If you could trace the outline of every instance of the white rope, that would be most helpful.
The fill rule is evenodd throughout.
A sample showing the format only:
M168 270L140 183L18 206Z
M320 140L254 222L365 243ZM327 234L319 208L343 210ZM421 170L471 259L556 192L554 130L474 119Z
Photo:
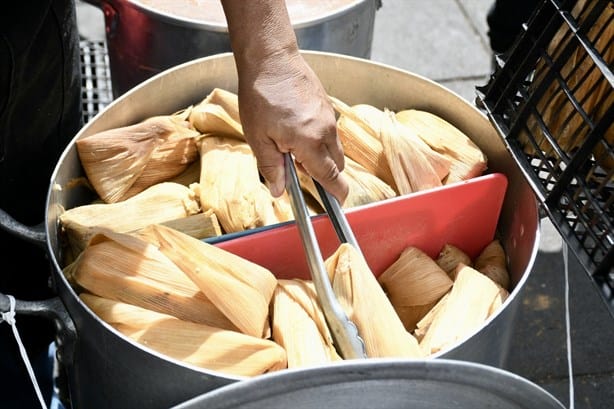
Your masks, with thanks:
M41 406L43 409L47 409L47 407L38 384L26 351L17 329L15 317L15 299L12 295L7 295L10 302L10 307L9 311L0 313L0 323L6 321L12 328L13 333L18 345L22 359L28 371L30 378L35 390Z
M569 409L574 409L574 387L573 370L572 355L571 332L570 318L569 285L569 276L568 253L568 248L567 243L563 241L562 249L563 253L565 276L565 310L566 332L566 344L567 354L569 393Z

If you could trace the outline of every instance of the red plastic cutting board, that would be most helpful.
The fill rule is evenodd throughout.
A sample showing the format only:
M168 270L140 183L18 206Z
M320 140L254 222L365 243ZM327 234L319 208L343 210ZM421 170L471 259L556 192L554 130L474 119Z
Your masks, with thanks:
M347 210L345 214L367 261L375 276L380 274L395 261L404 249L409 246L417 247L435 258L446 242L457 246L473 258L489 243L493 240L507 185L506 175L493 173L462 182L362 206ZM310 277L300 237L295 223L291 222L273 228L250 233L214 244L220 247L269 269L279 278L306 278ZM324 259L332 255L339 245L338 239L327 215L318 215L311 219Z

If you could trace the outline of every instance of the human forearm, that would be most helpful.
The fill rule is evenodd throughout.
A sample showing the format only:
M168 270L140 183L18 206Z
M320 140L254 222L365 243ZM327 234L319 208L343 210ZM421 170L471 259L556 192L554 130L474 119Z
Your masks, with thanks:
M284 57L298 53L297 41L285 5L285 0L221 0L225 12L233 51L238 65L243 70L256 71L261 63L274 64Z
M295 34L288 15L284 0L222 0L228 23L232 46L235 57L239 82L239 111L245 136L257 159L259 171L266 180L273 195L278 196L284 192L285 180L283 153L291 152L298 163L327 190L341 201L347 196L348 186L340 173L344 165L343 151L336 133L335 115L322 84L299 52Z

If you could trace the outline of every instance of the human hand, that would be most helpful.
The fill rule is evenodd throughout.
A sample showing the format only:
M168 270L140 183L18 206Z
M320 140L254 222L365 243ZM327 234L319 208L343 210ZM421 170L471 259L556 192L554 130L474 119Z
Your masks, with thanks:
M298 166L314 178L330 193L343 203L348 193L348 185L341 172L344 167L344 158L342 146L337 136L335 114L321 83L315 74L297 51L280 50L279 52L269 56L255 68L242 70L239 76L239 105L241 121L246 138L256 156L260 173L266 180L273 197L281 196L285 187L285 177L283 153L288 152L292 153Z
M257 1L231 0L222 0L239 77L239 111L244 134L257 159L259 171L265 179L273 196L278 197L283 193L285 186L284 153L292 153L298 166L309 174L343 204L350 188L341 173L344 166L343 150L337 137L334 111L318 78L301 56L284 0L261 0Z

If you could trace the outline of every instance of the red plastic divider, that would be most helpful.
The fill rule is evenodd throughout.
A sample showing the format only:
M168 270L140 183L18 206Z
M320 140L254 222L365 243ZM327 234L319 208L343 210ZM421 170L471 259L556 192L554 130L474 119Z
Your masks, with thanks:
M461 182L353 208L346 211L346 216L372 272L377 276L393 263L407 246L416 246L432 257L436 257L443 246L447 243L457 246L473 258L494 238L507 184L506 175L499 173L493 173ZM295 223L288 223L270 229L259 231L216 243L215 245L267 268L279 278L306 278L310 277L300 237ZM332 255L339 245L339 241L327 215L318 215L311 219L324 259Z

